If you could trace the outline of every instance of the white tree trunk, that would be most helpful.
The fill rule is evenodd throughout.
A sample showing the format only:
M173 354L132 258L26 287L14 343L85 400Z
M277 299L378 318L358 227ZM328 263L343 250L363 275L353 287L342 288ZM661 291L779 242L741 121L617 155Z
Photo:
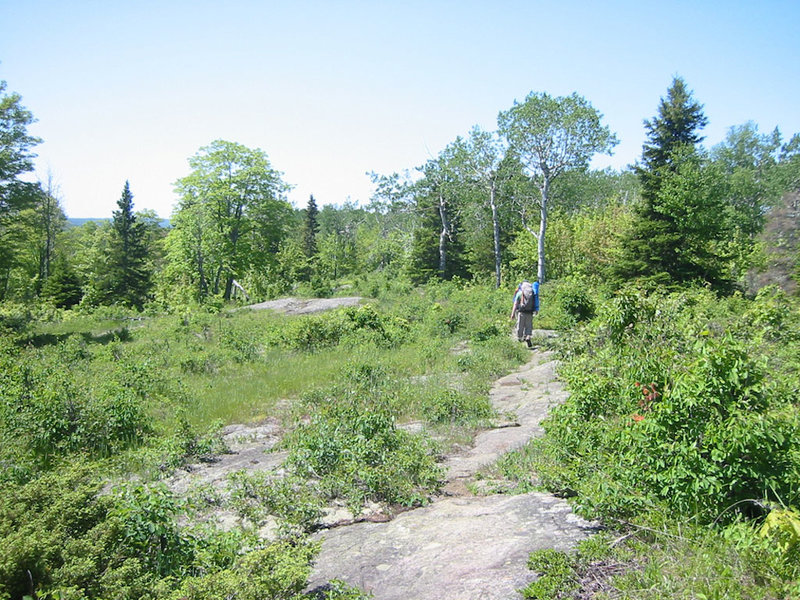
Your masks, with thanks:
M490 203L492 214L494 246L495 264L496 288L499 288L501 284L501 260L500 237L500 232L497 205L496 204L496 191L494 183L492 183L490 193Z
M546 273L545 266L545 238L547 222L547 211L549 188L549 179L545 177L544 183L540 190L541 194L540 211L540 223L537 248L538 254L537 276L540 284L545 282L545 277Z
M446 273L446 241L450 234L450 230L445 201L443 196L440 193L439 198L439 211L442 224L442 227L439 238L439 272L441 277L444 278Z

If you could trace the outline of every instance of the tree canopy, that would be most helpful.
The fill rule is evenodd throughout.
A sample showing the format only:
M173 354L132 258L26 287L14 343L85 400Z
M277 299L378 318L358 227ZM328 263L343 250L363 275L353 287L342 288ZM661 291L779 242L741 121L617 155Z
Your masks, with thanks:
M235 279L244 277L252 267L261 267L273 256L284 236L291 207L283 197L288 188L263 151L227 141L218 140L203 148L188 161L193 171L177 182L176 188L181 198L173 217L174 227L169 245L173 274L181 273L188 279L198 298L220 294L226 300L231 298Z
M502 135L507 139L510 149L520 160L538 193L536 200L539 208L539 229L537 234L533 229L528 229L537 239L538 262L537 275L542 283L545 278L545 239L551 187L554 180L568 170L585 168L596 153L610 153L617 140L608 127L601 124L601 115L587 100L576 93L565 97L553 97L546 93L530 93L523 103L515 103L511 108L498 114L498 122Z

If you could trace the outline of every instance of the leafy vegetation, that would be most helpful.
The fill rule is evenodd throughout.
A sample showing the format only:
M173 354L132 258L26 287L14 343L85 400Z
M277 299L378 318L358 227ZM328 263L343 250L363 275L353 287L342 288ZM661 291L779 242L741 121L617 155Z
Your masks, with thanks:
M588 170L593 154L609 151L617 140L588 101L577 94L559 98L535 92L500 115L496 133L476 128L408 175L374 175L377 191L369 206L292 207L284 198L288 187L262 150L218 139L189 159L191 173L177 182L179 201L167 230L154 213L135 211L127 181L112 221L68 228L54 184L26 182L38 140L26 132L34 116L0 83L0 598L302 598L316 547L308 538L330 504L408 506L424 504L442 485L438 455L494 418L487 397L489 382L525 358L527 350L508 339L508 304L515 279L537 273L543 285L540 326L560 329L561 374L571 395L545 422L546 437L502 459L496 468L522 492L540 485L571 498L577 512L603 522L610 532L585 543L574 556L545 551L532 556L531 567L542 575L522 593L528 597L567 597L595 572L616 597L777 598L797 595L800 486L800 418L798 411L797 201L800 190L800 136L760 135L754 123L732 128L723 144L706 151L699 132L708 120L682 79L676 76L647 129L642 165L622 172ZM196 490L176 496L163 481L175 468L225 451L222 426L263 419L277 425L288 457L277 471L232 474L223 490ZM291 318L233 308L289 294L303 298L353 294L370 298L359 306ZM208 517L210 505L238 513L241 525L225 530ZM327 598L362 598L361 592L331 581ZM277 532L267 543L255 533L270 524Z
M625 597L751 597L780 598L797 591L796 512L791 507L800 504L800 411L796 402L799 306L777 288L764 288L753 301L737 296L722 298L707 290L692 289L664 294L647 294L634 288L613 292L597 287L591 295L595 305L604 307L592 320L569 324L572 333L558 342L564 361L559 371L570 389L570 399L554 409L543 424L547 435L501 461L497 469L524 491L540 485L571 498L575 509L588 518L600 520L630 542L606 555L608 561L626 560L623 576L612 571L607 584ZM564 586L547 583L565 577L563 566L536 567L537 572L554 572L531 586L525 593L540 598L571 597ZM577 581L591 566L577 563L568 580ZM566 311L572 304L571 294L559 295Z

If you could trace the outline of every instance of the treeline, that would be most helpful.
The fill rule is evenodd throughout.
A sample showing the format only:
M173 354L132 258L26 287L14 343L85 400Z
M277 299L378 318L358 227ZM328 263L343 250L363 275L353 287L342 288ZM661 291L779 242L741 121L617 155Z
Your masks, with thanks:
M62 308L119 304L141 309L150 304L162 309L242 298L255 302L291 292L328 296L341 281L371 277L404 278L413 283L452 278L490 280L499 287L506 278L523 274L544 280L587 275L618 282L634 279L652 285L704 284L723 291L758 287L754 274L778 263L780 283L792 287L797 258L791 235L796 227L778 200L800 189L800 135L785 142L778 129L763 135L752 122L731 128L725 141L710 150L703 147L700 132L709 120L681 78L674 78L654 117L644 123L647 137L640 162L625 171L590 170L590 160L599 153L610 153L617 141L594 106L576 93L563 98L535 92L498 115L498 130L491 132L476 127L411 172L373 176L377 189L369 205L317 206L312 195L305 208L294 208L287 200L288 185L263 151L218 139L189 159L191 174L175 182L178 199L167 230L152 211L134 212L134 186L125 181L112 222L67 228L58 190L50 176L46 182L26 183L20 177L32 170L35 146L41 141L26 132L34 117L2 83L0 182L0 300L29 303L35 299ZM774 256L761 235L772 214L777 224L770 228Z

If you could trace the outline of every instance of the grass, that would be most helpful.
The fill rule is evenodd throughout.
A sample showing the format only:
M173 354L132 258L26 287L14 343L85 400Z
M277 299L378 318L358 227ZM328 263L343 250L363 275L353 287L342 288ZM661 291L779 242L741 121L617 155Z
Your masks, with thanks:
M107 308L93 315L63 313L57 321L35 323L27 338L40 347L40 356L53 355L68 346L77 357L74 367L81 373L81 386L93 386L108 378L110 365L129 364L149 381L152 410L160 431L176 431L178 413L200 431L215 424L247 423L272 416L292 417L300 398L312 390L324 388L345 377L349 366L363 364L380 366L389 380L395 398L393 412L401 422L424 418L423 410L431 398L455 387L470 397L484 395L492 378L524 358L522 352L502 337L467 345L469 352L452 353L452 347L464 348L467 323L482 323L467 310L454 308L446 297L435 304L421 292L412 302L383 303L373 317L361 310L356 316L368 323L332 345L324 340L300 349L292 347L289 336L314 330L301 324L315 322L306 317L291 317L267 311L238 311L217 314L199 313L146 317L133 323L128 316ZM378 335L370 327L397 333L398 323L409 331L399 343ZM463 315L461 331L450 331L450 320L454 314ZM322 317L325 323L338 322L340 310ZM476 302L476 312L485 313L487 307ZM439 287L434 292L446 295L453 291Z

